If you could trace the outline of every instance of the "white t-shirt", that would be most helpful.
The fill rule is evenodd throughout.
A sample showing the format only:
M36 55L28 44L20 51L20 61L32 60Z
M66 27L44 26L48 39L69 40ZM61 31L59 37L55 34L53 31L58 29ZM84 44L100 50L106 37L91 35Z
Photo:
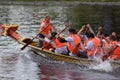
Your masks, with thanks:
M71 45L74 46L74 41L72 37L68 37L64 39L68 42L70 42Z
M48 43L52 42L51 41L51 40L45 37L45 39L44 40Z
M53 46L56 47L56 45L54 41L52 41L49 39L45 37L44 41L45 39L45 42L49 43Z
M88 42L85 48L89 50L93 50L94 49L94 45L93 41L88 41Z

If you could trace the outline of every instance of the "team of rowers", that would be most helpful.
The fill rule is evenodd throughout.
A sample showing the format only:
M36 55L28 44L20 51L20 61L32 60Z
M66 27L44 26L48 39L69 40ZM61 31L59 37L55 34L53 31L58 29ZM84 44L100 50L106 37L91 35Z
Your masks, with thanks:
M64 29L60 32L58 32L56 28L52 26L51 22L50 21L50 16L46 16L41 22L40 24L39 35L36 37L39 39L39 43L38 47L48 49L53 52L61 54L63 54L71 56L77 56L77 57L93 59L93 58L98 57L102 59L103 60L109 59L116 60L120 59L120 43L116 40L117 36L115 32L111 32L113 33L110 35L106 34L102 35L103 29L101 26L98 29L98 31L96 35L93 30L90 25L91 24L83 25L82 27L78 32L73 28L72 28L70 23L68 24L64 24ZM64 36L60 33L64 32L66 35Z

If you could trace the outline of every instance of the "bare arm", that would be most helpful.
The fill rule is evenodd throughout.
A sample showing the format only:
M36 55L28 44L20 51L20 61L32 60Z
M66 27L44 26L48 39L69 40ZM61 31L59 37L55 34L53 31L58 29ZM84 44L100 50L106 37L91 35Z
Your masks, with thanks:
M101 25L98 29L98 32L96 36L99 38L103 37L102 36L102 34L101 36L103 29Z
M94 34L95 35L94 31L92 30L94 29L92 29L90 24L85 25L89 28L90 32Z
M83 42L80 42L80 46L81 46L83 52L86 52L86 50Z
M80 30L79 30L77 34L80 36L85 29L85 25L84 24Z

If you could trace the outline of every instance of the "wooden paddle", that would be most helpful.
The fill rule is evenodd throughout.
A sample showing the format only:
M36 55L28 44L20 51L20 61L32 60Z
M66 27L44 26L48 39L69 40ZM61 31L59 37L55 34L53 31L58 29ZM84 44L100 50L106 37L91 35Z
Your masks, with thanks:
M33 41L36 37L37 36L45 30L47 29L50 24L50 22L45 28L34 37L24 45L21 49L22 50L23 50Z
M22 50L24 50L36 37L36 36L40 35L38 34L34 37L24 45L21 49Z

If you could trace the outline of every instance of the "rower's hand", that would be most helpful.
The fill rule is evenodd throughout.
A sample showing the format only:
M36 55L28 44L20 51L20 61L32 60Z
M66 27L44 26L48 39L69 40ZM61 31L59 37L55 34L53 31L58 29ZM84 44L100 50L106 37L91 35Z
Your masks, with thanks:
M103 29L101 25L98 29L98 31L102 31Z
M86 26L84 24L81 29L82 31L85 30Z
M39 38L39 34L38 33L35 37L37 40Z

